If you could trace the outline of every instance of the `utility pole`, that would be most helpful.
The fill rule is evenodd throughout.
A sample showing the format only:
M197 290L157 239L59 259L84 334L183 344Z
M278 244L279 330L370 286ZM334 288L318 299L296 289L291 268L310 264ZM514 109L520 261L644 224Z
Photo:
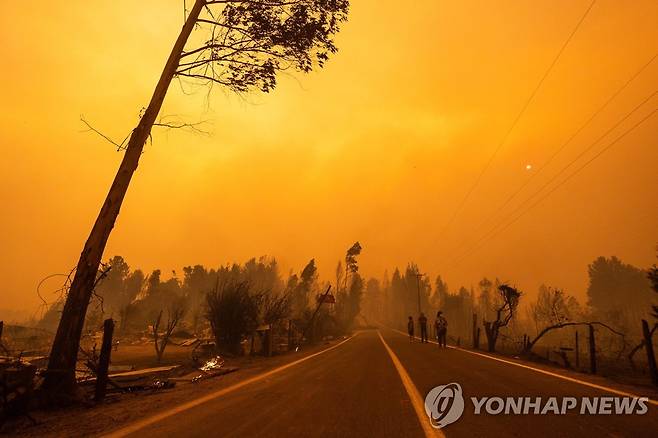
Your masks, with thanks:
M417 280L417 284L418 302L418 312L419 316L421 312L421 304L420 285L420 280L424 275L425 274L417 273L415 275Z

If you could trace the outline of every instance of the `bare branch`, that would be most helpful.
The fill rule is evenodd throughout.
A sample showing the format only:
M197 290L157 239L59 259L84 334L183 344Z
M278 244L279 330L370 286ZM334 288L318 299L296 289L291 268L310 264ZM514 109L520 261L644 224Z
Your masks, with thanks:
M601 326L609 330L613 333L621 337L625 346L625 335L622 333L612 328L606 324L598 321L586 321L584 322L565 322L556 324L546 327L531 341L525 346L524 351L526 352L530 352L532 348L538 341L541 338L550 331L566 327L573 326L579 326L583 325L590 326L596 325Z
M117 151L126 150L124 145L130 136L130 132L121 143L118 143L92 126L89 122L85 120L83 116L80 116L80 120L88 127L88 130L83 132L87 132L91 131L97 134L112 144L117 147Z
M204 120L197 122L192 123L182 122L172 122L164 121L165 117L162 117L159 122L155 122L153 126L163 127L169 129L189 129L189 130L199 134L207 135L211 134L209 132L202 129L200 127L208 123L208 120Z
M217 4L248 3L261 6L267 6L271 7L286 6L293 5L301 3L301 0L289 1L270 1L248 0L210 0L206 1L206 5Z
M189 77L189 78L206 80L212 82L227 86L230 86L230 83L226 82L224 82L216 78L204 75L198 74L177 73L178 76Z

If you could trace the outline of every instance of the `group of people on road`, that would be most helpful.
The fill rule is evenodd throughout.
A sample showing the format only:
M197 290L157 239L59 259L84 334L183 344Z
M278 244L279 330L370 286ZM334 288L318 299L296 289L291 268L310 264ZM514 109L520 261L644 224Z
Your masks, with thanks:
M438 311L434 323L434 327L438 345L441 347L446 347L446 343L448 323L445 317L443 316L442 311ZM421 312L418 320L418 324L420 328L420 335L421 343L428 343L428 318ZM415 330L413 317L409 316L407 325L410 342L413 342L415 337Z

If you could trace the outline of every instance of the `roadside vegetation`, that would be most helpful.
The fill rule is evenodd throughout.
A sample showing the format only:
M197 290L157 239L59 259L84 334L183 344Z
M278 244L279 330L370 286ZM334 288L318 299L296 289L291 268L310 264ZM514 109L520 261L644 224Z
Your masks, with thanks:
M244 359L279 355L340 338L360 328L385 327L404 329L409 315L416 321L420 310L428 316L431 323L440 309L448 321L449 344L609 377L627 384L646 385L654 380L655 363L651 362L655 350L657 266L642 270L613 257L595 259L588 267L589 284L584 302L559 287L542 285L535 294L520 290L512 282L483 278L473 287L451 288L440 275L432 282L413 262L380 278L363 278L358 267L362 248L358 241L347 249L344 258L337 262L332 281L321 281L315 259L284 276L275 258L266 257L210 268L200 265L183 267L181 278L175 271L167 278L157 269L147 274L129 266L125 259L116 255L103 264L85 324L76 374L82 386L95 376L102 359L103 327L111 318L116 327L112 343L108 392L112 398L143 390L151 392L169 388L178 382L194 383L200 379L230 373L249 363ZM5 325L1 346L5 355L30 361L34 369L44 369L64 297L51 304L40 319L20 325ZM117 371L143 372L147 383L125 383ZM41 379L37 373L33 387L37 390Z
M175 271L165 280L160 269L147 274L138 269L132 269L121 256L113 256L104 265L104 277L98 284L85 323L84 348L93 349L104 319L113 318L117 324L116 338L123 344L140 340L154 344L154 358L161 363L170 339L199 338L211 342L219 353L233 355L274 354L295 348L301 344L345 335L355 327L383 325L404 330L408 315L417 318L419 307L431 320L439 309L449 322L449 341L456 345L525 357L591 373L591 354L596 356L596 370L599 374L624 376L646 381L651 372L642 320L647 321L650 338L655 332L656 266L646 270L625 263L615 257L597 257L588 267L589 284L583 301L557 285L541 285L536 293L518 290L513 283L496 278L481 278L475 286L451 288L439 274L432 283L413 262L380 278L362 278L357 265L362 246L357 242L346 251L345 257L336 264L334 281L320 281L314 258L297 271L282 275L276 259L265 257L213 268L197 265L185 266L180 277ZM24 324L31 327L22 331L7 326L3 345L16 351L47 354L48 338L55 330L63 302L59 300L51 304L40 320ZM589 345L592 332L595 346Z

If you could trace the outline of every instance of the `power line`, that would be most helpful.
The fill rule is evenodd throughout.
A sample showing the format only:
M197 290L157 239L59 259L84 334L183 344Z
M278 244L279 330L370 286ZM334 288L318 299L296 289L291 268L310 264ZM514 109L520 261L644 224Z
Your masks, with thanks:
M490 215L476 228L475 233L487 224L501 211L537 176L547 167L551 164L556 157L602 112L605 108L643 72L658 56L658 54L654 54L651 59L643 65L619 88L580 126L561 146L557 148L549 158L537 171L532 173L530 177L523 182L516 191L515 191L497 208L495 212Z
M658 91L655 91L646 97L639 103L628 113L609 128L593 142L588 146L569 162L529 197L516 207L516 208L512 214L518 211L525 205L552 183L570 167L575 163L618 127L658 93Z
M656 95L658 91L655 91L637 105L628 113L607 130L586 148L578 156L573 159L546 183L532 194L516 207L514 211L500 220L486 233L479 240L475 242L476 247L481 242L485 241L497 234L497 230L503 223L522 209L527 204L531 201L564 172L608 135L632 115L647 102ZM470 252L468 249L466 253Z
M605 147L564 179L538 200L507 224L485 240L489 240L504 231L516 222L529 211L538 205L565 183L608 150L622 139L629 133L634 130L651 117L658 111L658 108L656 108L630 128L623 133ZM456 262L457 264L469 255L477 250L486 241L482 241L481 244L475 247L470 251L460 257Z
M481 247L483 243L495 237L515 223L523 216L543 201L560 187L599 157L635 129L658 112L658 108L656 108L616 138L564 179L556 185L530 206L501 228L497 229L500 224L493 228L489 233L484 236L469 250L454 260L453 266L455 266L471 254ZM517 210L504 219L509 219ZM651 97L655 96L656 92L654 92ZM567 167L574 163L572 162Z
M525 187L555 159L557 155L569 145L597 116L651 64L658 56L658 54L655 54L644 64L619 88L607 99L605 103L601 106L589 117L587 121L580 126L549 158L538 170L537 172L532 174L519 188L508 197L505 202L498 207L495 212L487 217L474 231L475 234L486 225L502 211ZM594 143L577 157L578 159L593 147L597 142L601 140L611 131L624 121L628 117L632 114L632 112L619 121ZM551 180L529 198L522 202L511 214L513 215L545 187L557 178L559 174L554 176ZM463 243L457 247L456 251L460 251L465 246L465 242L461 242ZM639 105L636 109L652 97L650 95L646 100ZM495 229L501 222L500 220L494 228ZM504 217L502 221L507 220ZM511 217L508 214L507 218Z
M480 183L484 175L490 167L498 153L507 141L510 135L529 106L534 99L537 93L552 70L557 63L562 54L595 4L597 0L593 0L567 38L552 61L536 86L526 101L502 139L478 175L474 183L467 192L448 222L444 227L439 234L439 238L443 236L447 230L452 224Z

